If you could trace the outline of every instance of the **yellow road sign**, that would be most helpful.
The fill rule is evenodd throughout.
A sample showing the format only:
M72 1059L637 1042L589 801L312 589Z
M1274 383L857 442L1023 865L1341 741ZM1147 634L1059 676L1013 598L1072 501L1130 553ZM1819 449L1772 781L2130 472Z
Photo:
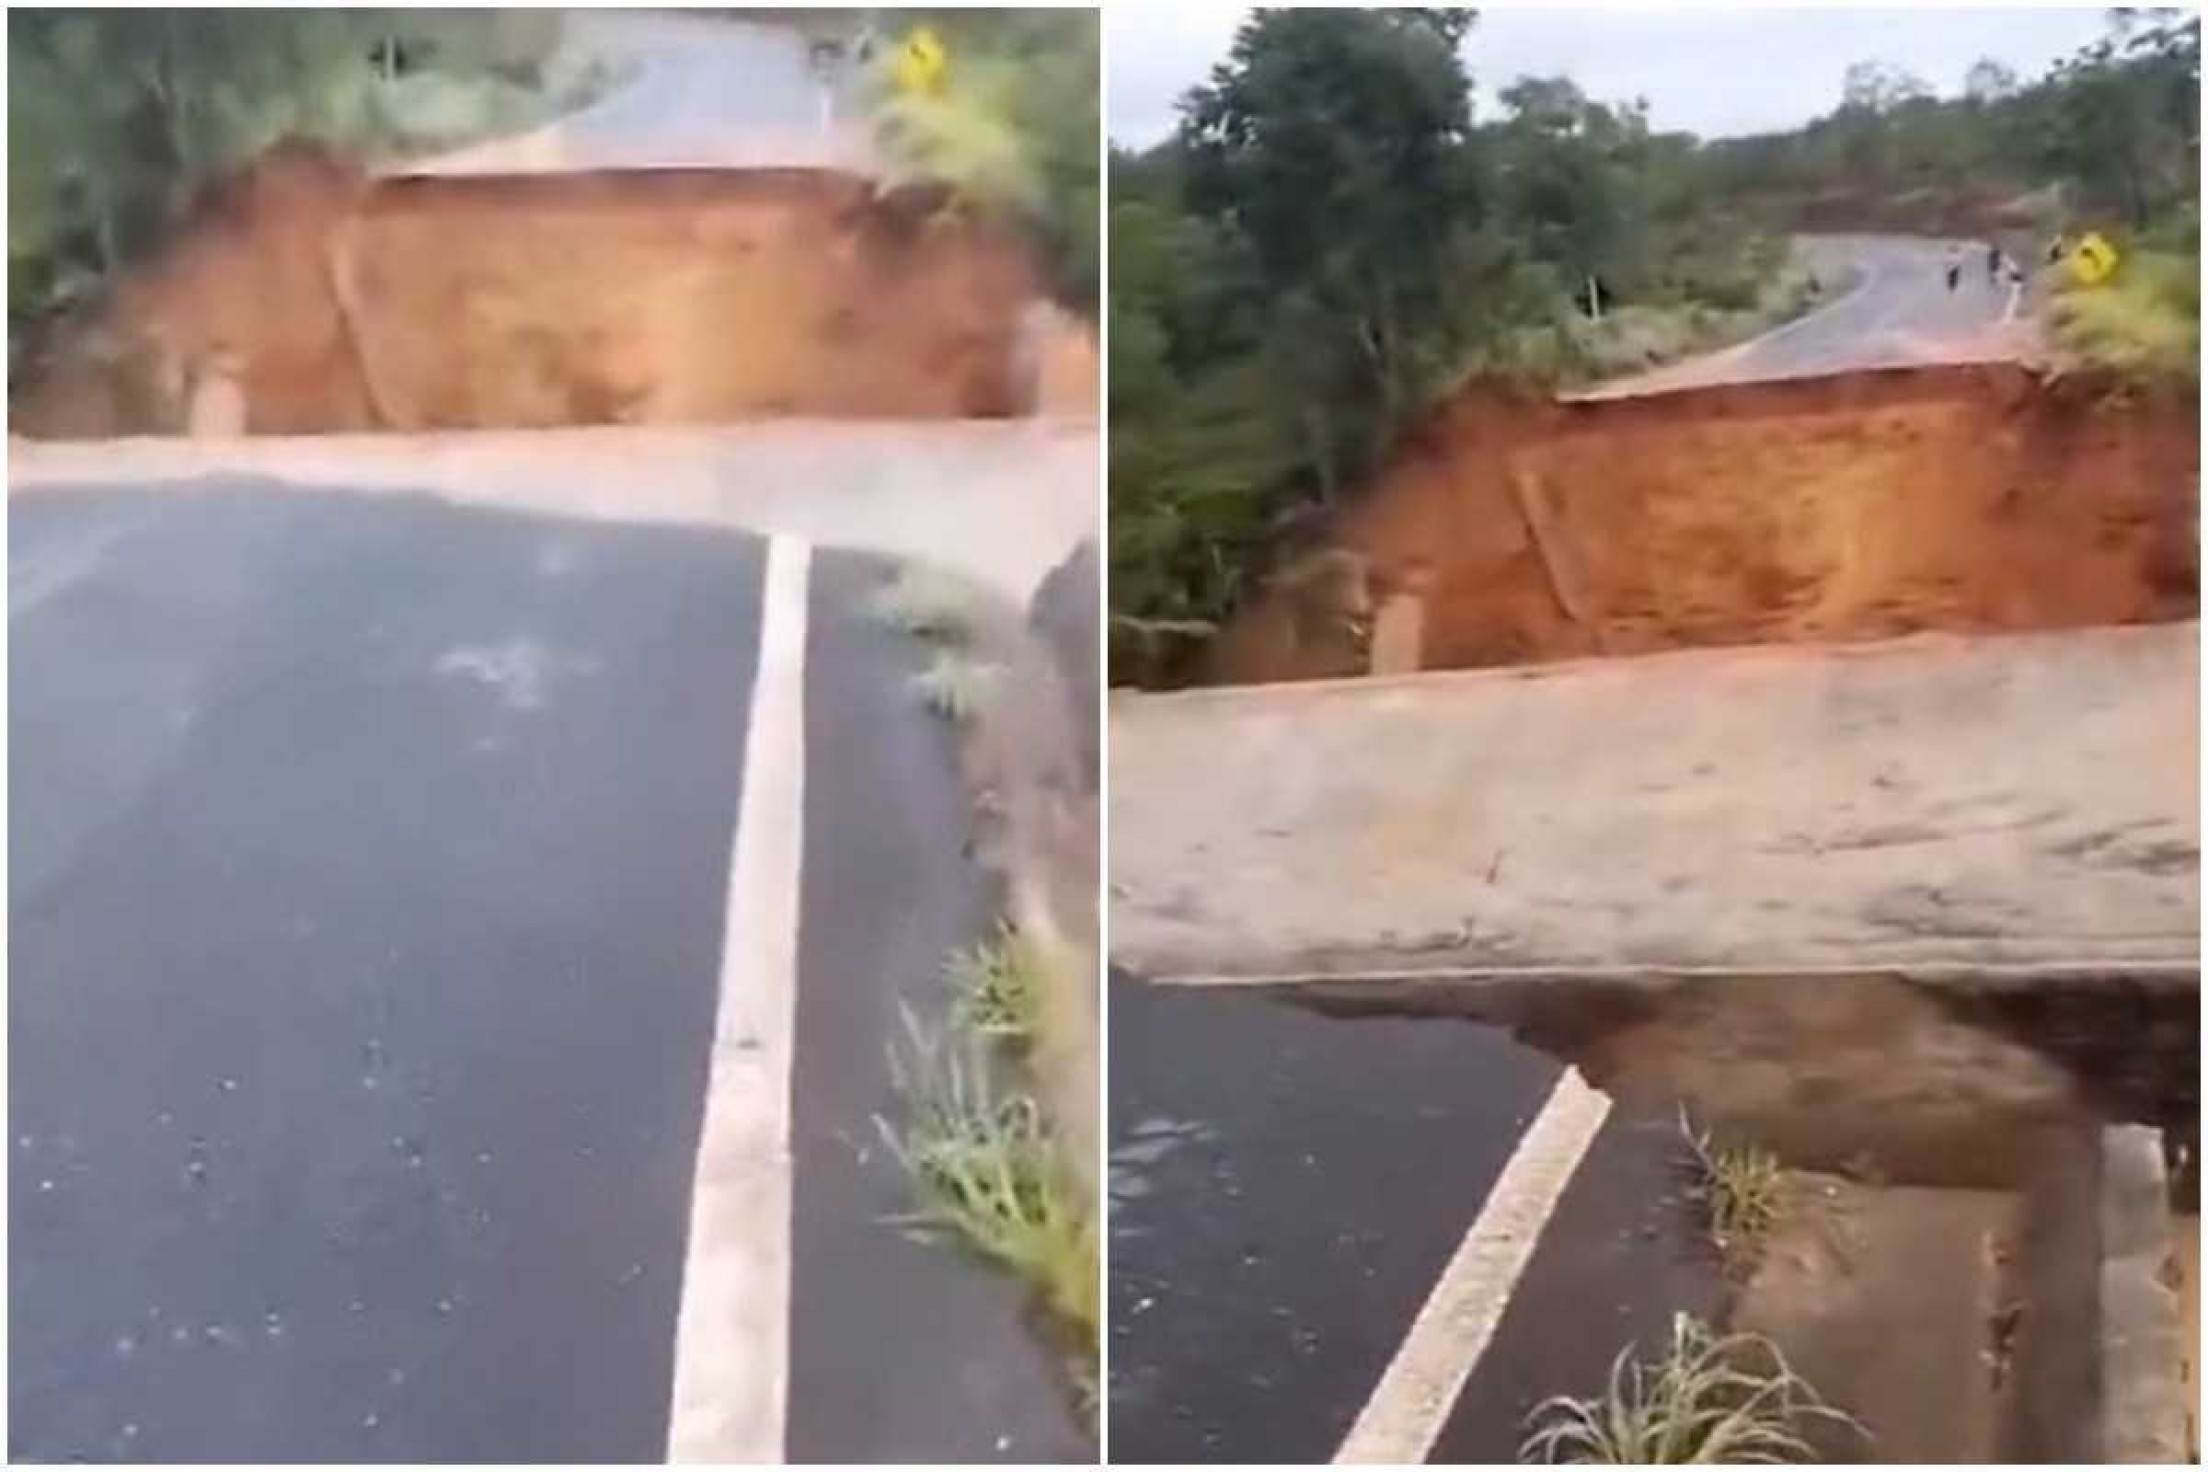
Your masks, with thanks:
M921 26L908 34L898 49L893 62L893 75L898 90L910 94L934 95L942 90L948 59L944 44L931 27Z
M2081 284L2091 286L2105 282L2114 272L2121 258L2113 246L2097 233L2087 233L2070 252L2070 266L2075 279Z

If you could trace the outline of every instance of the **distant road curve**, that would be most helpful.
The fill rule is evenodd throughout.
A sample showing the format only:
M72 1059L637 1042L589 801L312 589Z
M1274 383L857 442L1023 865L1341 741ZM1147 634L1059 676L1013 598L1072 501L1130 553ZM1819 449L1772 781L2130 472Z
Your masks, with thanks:
M1827 281L1854 271L1859 278L1846 292L1807 314L1747 342L1568 396L1576 401L1634 397L1689 388L1819 376L1883 367L2017 360L2030 354L2033 334L2015 287L1987 280L1984 242L1892 235L1798 236L1798 248ZM1946 288L1945 267L1950 247L1961 248L1963 269L1956 290Z
M662 11L572 11L562 45L563 70L578 70L591 59L628 71L628 79L583 109L529 131L394 165L384 172L401 175L475 175L618 169L819 167L872 171L870 133L845 96L824 103L822 82L809 63L807 38L793 27Z

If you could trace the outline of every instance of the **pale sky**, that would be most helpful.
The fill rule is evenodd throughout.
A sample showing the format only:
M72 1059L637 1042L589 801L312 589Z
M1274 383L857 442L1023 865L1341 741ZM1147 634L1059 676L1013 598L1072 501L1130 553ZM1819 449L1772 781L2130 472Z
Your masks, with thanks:
M1845 68L1856 60L1898 63L1945 96L1959 94L1968 67L1990 55L2027 80L2106 31L2106 8L1772 9L1746 7L1606 10L1544 7L1483 7L1463 52L1475 83L1475 118L1493 119L1496 92L1520 75L1567 74L1598 101L1649 100L1651 127L1717 137L1792 128L1838 105ZM1112 0L1104 8L1109 63L1108 128L1113 141L1141 148L1161 140L1175 126L1175 100L1223 57L1246 8L1165 0Z

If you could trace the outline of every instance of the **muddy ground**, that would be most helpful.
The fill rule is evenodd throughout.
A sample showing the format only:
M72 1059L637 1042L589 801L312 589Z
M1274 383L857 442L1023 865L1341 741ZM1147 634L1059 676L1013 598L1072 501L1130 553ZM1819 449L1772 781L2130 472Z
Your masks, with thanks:
M124 279L96 317L54 333L10 408L13 433L82 439L185 431L280 433L603 424L721 423L775 416L941 418L1003 417L1094 397L1093 355L1080 328L1044 306L1028 249L1007 226L950 207L939 191L881 191L872 180L825 170L679 171L374 180L303 147L284 147L209 200L164 254Z
M1931 629L1985 632L2175 620L2197 615L2198 413L2191 398L2114 400L2093 384L2043 382L2022 368L1993 365L1903 370L1695 391L1620 402L1562 405L1475 390L1444 409L1340 516L1324 550L1285 568L1220 643L1208 684L1364 674L1377 657L1393 668L1457 668L1644 653L1687 646L1878 639Z

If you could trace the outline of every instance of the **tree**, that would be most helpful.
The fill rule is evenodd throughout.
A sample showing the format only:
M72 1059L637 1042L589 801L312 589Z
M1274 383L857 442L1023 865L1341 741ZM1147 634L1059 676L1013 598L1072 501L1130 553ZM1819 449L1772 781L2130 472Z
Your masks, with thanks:
M1418 405L1432 373L1450 354L1453 252L1480 210L1465 152L1471 129L1470 84L1455 49L1471 19L1464 11L1260 10L1239 30L1227 61L1185 99L1180 137L1188 160L1189 202L1198 212L1231 227L1247 243L1268 293L1297 307L1279 349L1301 359L1312 352L1356 365L1339 402L1306 403L1298 417L1311 426L1313 464L1326 482L1377 444Z
M1598 276L1610 281L1633 274L1645 255L1648 202L1642 184L1651 153L1644 102L1615 109L1590 100L1568 79L1522 77L1500 93L1506 117L1496 139L1506 209L1514 230L1536 259L1555 265L1578 291L1580 283Z
M2199 155L2199 21L2174 11L2114 11L2111 34L2052 68L2038 113L2044 162L2075 180L2089 200L2119 208L2135 228L2144 227L2157 212L2188 196L2197 203Z
M2002 100L2015 95L2018 89L2018 80L2013 70L1993 58L1981 58L1969 68L1965 77L1964 90L1966 99L1973 103L1982 104Z
M1932 97L1931 89L1918 77L1896 66L1873 60L1863 60L1851 64L1844 75L1842 108L1878 116L1890 113L1909 101Z

